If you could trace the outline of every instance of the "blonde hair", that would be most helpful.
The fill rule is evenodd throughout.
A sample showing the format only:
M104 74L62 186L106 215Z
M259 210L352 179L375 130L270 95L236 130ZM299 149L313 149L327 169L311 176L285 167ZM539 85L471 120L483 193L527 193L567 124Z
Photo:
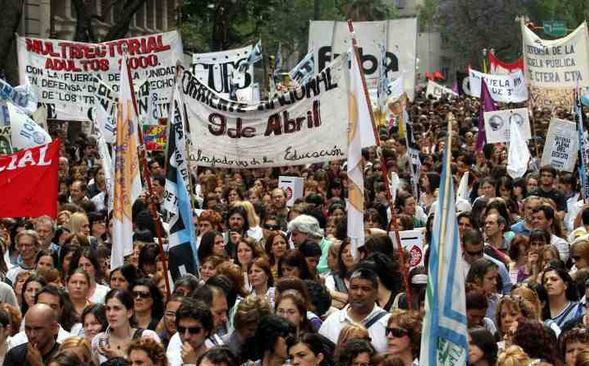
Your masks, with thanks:
M523 350L520 346L512 345L502 352L498 356L497 366L524 366L528 365L531 361L527 354Z
M260 225L260 219L258 215L256 213L254 207L252 203L248 201L238 201L233 204L235 206L240 206L244 208L247 214L247 220L250 228L255 227Z
M515 288L511 291L511 295L516 296L520 296L524 301L534 311L536 320L542 320L541 317L542 305L540 301L538 296L535 291L527 287L523 286Z
M76 234L78 234L81 230L84 223L89 223L89 221L85 213L77 212L70 216L68 227L69 227L71 233Z
M79 336L73 336L64 340L60 346L58 351L77 349L81 350L83 353L82 357L82 361L85 363L89 362L92 358L91 347L89 342L86 338Z
M362 324L355 322L351 322L343 327L338 336L336 349L340 349L351 339L368 339L369 335L368 330Z
M589 350L582 350L582 351L578 353L576 357L575 364L577 366L589 366Z

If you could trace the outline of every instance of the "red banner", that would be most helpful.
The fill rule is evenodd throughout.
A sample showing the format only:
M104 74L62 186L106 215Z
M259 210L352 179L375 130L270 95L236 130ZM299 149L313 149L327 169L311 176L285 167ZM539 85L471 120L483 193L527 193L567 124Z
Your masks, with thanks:
M0 155L0 217L36 217L44 215L48 215L55 218L57 213L58 171L60 141L56 140L48 144L23 150L11 155Z
M505 74L513 72L520 70L523 72L524 65L523 64L523 58L520 58L511 63L504 62L497 58L493 53L489 53L490 73L495 74Z

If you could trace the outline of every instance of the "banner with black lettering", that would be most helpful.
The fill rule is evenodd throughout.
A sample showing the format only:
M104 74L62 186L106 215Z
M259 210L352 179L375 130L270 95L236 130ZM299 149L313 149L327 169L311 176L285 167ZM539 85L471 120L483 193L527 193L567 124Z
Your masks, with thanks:
M144 80L148 80L149 88L157 98L158 117L166 117L176 71L176 64L183 59L182 43L178 31L164 33L117 40L97 44L73 42L64 40L44 39L25 37L17 37L17 46L20 78L21 84L30 83L40 103L46 104L48 108L48 119L87 121L92 119L91 111L95 104L95 95L96 85L93 77L98 77L117 93L120 75L120 61L124 53L128 53L128 61L131 68L131 76L138 86Z
M437 83L431 80L429 80L427 85L426 92L426 97L430 97L431 96L435 98L436 99L438 99L445 95L445 96L450 97L455 97L459 95L451 89Z
M535 87L555 89L570 89L589 86L589 37L586 21L574 31L565 37L553 40L542 39L537 35L522 22L524 67L526 76L531 87Z
M404 90L412 101L414 96L415 82L417 34L417 18L404 18L391 20L368 22L354 22L354 28L359 47L359 51L369 90L377 87L381 64L381 52L378 45L384 44L386 50L385 71L385 77L392 80L402 76L404 83ZM352 44L347 22L327 21L310 21L308 48L310 52L313 49L315 62L315 72L320 71L339 55L346 53Z
M522 72L520 71L504 75L487 74L470 69L469 72L469 84L471 95L476 97L480 97L481 87L481 80L484 79L487 85L490 94L493 100L496 102L514 103L526 101L528 98L528 91L526 81Z
M256 103L246 103L225 99L216 93L187 70L179 74L178 83L181 87L186 107L192 140L192 150L190 156L200 166L210 166L228 168L247 168L298 165L346 158L347 145L348 97L348 56L343 56L334 61L329 67L312 77L307 83L267 101Z
M230 90L232 81L236 84L236 89L239 90L251 88L254 80L253 65L246 67L242 67L241 77L237 80L232 80L231 77L234 70L239 70L240 65L245 64L254 47L250 44L249 46L237 49L214 52L193 54L191 69L194 76L214 91L225 98L229 97Z
M541 161L541 166L548 165L553 166L554 168L562 171L573 172L579 150L578 146L578 135L575 122L553 118L550 123L546 138Z

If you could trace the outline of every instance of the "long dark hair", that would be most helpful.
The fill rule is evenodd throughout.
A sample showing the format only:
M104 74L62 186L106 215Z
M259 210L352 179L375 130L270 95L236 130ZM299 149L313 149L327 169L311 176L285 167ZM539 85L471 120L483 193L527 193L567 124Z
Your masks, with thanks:
M103 276L102 268L99 263L98 259L94 251L90 248L85 248L79 247L75 252L70 263L68 271L68 276L74 273L77 268L79 268L79 263L82 257L87 258L92 264L94 268L95 272L95 276L94 281L99 284L102 280Z
M134 304L132 296L130 292L126 290L114 289L107 293L104 303L106 307L108 301L115 298L120 301L127 310L133 310ZM131 326L135 326L136 324L133 316L129 320Z
M31 274L28 278L23 285L22 289L21 298L21 314L25 315L29 307L25 300L25 295L28 284L32 282L36 282L40 283L42 288L46 286L47 282L44 277L41 276L36 274Z
M163 297L160 291L154 281L150 278L143 278L136 281L131 289L132 290L138 286L144 286L148 288L152 299L153 303L151 310L151 315L152 319L161 319L163 315L164 311L164 304Z
M200 263L203 263L206 258L214 254L214 246L215 236L219 236L223 237L223 235L217 231L213 230L206 233L202 235L200 244L198 250L198 258Z
M495 365L497 360L498 347L494 337L488 330L482 327L477 327L469 330L469 334L474 344L483 351L484 355L484 359L488 361L489 365Z

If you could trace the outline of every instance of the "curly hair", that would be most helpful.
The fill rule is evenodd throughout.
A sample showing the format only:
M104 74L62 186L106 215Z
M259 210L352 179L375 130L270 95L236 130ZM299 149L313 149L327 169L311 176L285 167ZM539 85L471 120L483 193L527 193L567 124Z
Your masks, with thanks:
M519 314L517 316L532 320L537 319L536 312L525 299L519 296L507 295L500 298L496 306L495 317L495 322L498 331L501 336L504 333L502 329L503 327L501 315L502 311L505 305L510 312Z
M390 327L392 323L396 323L399 327L404 329L408 331L409 339L410 339L411 351L414 358L418 357L420 353L421 335L421 318L417 312L398 309L394 310L389 318L387 326Z
M3 302L0 306L0 310L4 311L8 314L10 326L10 331L9 335L12 336L16 335L20 331L20 327L22 319L21 313L18 308L12 305Z
M553 363L558 359L556 347L557 342L556 337L551 329L546 327L541 321L519 318L517 328L513 336L513 344L520 346L531 358L539 358L547 361Z
M343 327L340 332L337 339L336 345L336 349L341 349L346 343L352 339L365 339L371 342L370 336L367 329L362 324L355 322L350 322Z
M512 345L506 349L501 353L499 355L497 362L497 366L515 366L528 365L531 360L525 352L521 347L516 345Z
M67 350L80 349L83 353L83 358L82 363L87 364L91 361L92 357L91 347L90 343L86 338L79 336L73 336L64 340L59 347L59 352ZM78 355L81 354L77 351Z
M206 221L210 222L214 229L216 230L220 228L220 224L222 223L222 218L220 214L213 210L207 209L203 211L202 212L198 218L199 221Z
M261 318L272 313L270 304L262 297L248 296L238 304L234 317L234 328L239 331L251 324L258 324Z
M375 354L375 350L369 341L364 339L351 339L343 345L336 353L336 364L340 366L352 366L354 359L359 355L363 353L369 353L370 357L371 357Z
M561 357L564 359L566 355L566 348L569 343L580 343L585 344L589 349L589 329L585 328L573 328L566 331L560 335L559 344L560 351L561 353Z
M133 351L144 351L154 364L158 366L167 366L168 364L164 348L158 342L151 338L145 337L134 340L129 346L127 352L129 357Z

